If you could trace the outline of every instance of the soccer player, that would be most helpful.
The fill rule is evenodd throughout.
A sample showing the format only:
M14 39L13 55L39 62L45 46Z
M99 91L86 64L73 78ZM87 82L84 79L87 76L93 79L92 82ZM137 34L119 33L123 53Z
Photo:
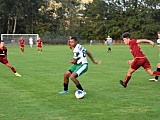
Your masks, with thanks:
M42 54L42 49L43 43L40 37L37 39L37 49L39 54L41 52Z
M107 42L108 48L108 52L107 50L108 53L111 52L111 47L110 47L112 43L112 38L109 36L108 36L105 41Z
M157 71L159 71L160 73L160 31L157 32L158 37L157 41L159 53L159 59L157 65ZM152 78L148 80L153 81L157 82L159 77L160 76L155 76L155 78Z
M31 36L29 39L29 44L32 49L33 43L33 38Z
M93 40L90 40L90 46L92 46L93 42Z
M98 61L94 60L94 59L91 53L88 51L81 45L77 43L77 39L76 37L72 37L70 41L71 46L74 48L73 53L73 59L69 61L69 62L73 64L65 73L64 76L64 80L63 87L64 85L64 90L60 91L59 94L64 94L68 93L68 90L69 78L73 81L78 89L83 91L83 89L80 83L77 79L77 78L88 70L88 63L86 55L87 54L93 63L98 64L102 63L100 62L102 61ZM84 93L86 94L85 90Z
M4 42L2 41L0 41L0 61L1 63L6 65L15 75L16 76L21 77L21 75L16 72L15 68L11 66L7 59L7 49L4 45Z
M72 52L72 47L70 43L70 41L72 37L73 36L69 36L67 44L69 45L70 52L71 50Z
M149 43L153 46L154 46L154 42L150 41L152 40L142 39L132 39L131 40L130 35L127 31L126 33L122 34L122 39L123 37L124 43L127 45L128 44L130 48L130 50L134 58L133 60L129 60L128 63L129 65L130 63L130 67L129 68L126 76L124 82L121 80L120 79L120 84L125 88L126 88L128 83L131 78L132 74L133 73L139 68L142 66L146 71L149 75L160 76L160 72L156 71L152 71L151 68L150 63L147 58L143 53L139 45L139 43Z
M22 36L19 40L19 42L20 48L22 53L24 53L24 46L25 42Z

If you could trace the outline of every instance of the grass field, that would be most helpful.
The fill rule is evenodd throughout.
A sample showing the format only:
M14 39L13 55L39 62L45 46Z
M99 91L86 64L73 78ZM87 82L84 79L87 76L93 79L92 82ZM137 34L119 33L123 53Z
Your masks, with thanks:
M23 76L19 78L15 76L7 67L0 63L1 70L0 71L0 120L160 120L160 82L149 82L148 78L152 78L141 68L134 73L129 83L127 88L123 88L119 83L119 79L124 79L129 66L126 64L127 60L132 59L132 56L127 45L116 45L112 46L112 53L107 53L107 46L101 45L92 45L94 46L84 45L93 55L98 60L102 60L102 64L98 65L93 64L89 59L89 71L78 78L87 94L83 99L76 99L74 95L76 88L72 81L70 81L69 88L69 94L63 95L57 93L63 89L63 74L71 64L67 61L73 56L68 47L64 45L57 45L55 46L44 46L43 53L37 53L36 47L31 48L28 46L25 47L25 53L21 54L19 46L8 46L8 58L12 66L16 68L17 72ZM152 47L148 45L141 45L142 49L150 61L153 70L155 70L158 59L158 46Z

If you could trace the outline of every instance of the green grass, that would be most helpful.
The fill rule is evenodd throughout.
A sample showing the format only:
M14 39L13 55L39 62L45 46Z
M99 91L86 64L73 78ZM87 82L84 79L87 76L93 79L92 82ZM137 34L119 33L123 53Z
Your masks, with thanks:
M67 61L73 56L68 47L69 46L58 45L54 46L44 46L43 53L37 53L36 47L31 48L28 46L25 47L25 53L21 54L19 46L8 46L8 58L11 64L22 76L21 78L15 76L7 67L0 63L1 70L0 71L0 120L160 120L159 108L160 102L160 82L149 82L148 78L152 78L141 68L134 73L129 83L127 88L123 88L119 83L119 80L125 78L129 65L126 64L127 60L132 59L132 56L127 45L116 45L112 46L112 53L107 53L107 46L103 45L92 45L94 46L84 45L89 51L91 51L95 59L102 60L102 64L98 65L93 64L89 58L89 71L78 78L87 94L83 99L76 99L74 95L76 88L72 81L70 81L69 88L69 94L63 96L57 93L63 89L63 74L71 64ZM158 46L152 47L148 45L141 45L142 49L150 61L152 66L152 69L155 70L158 59Z

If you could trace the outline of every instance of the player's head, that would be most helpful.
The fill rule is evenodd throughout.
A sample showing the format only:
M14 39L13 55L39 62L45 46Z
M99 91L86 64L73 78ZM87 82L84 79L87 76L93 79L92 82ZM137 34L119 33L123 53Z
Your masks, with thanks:
M160 38L160 31L158 31L157 33L159 40Z
M130 37L130 33L128 32L126 32L122 34L122 38L123 38L125 44L129 44Z
M72 47L75 47L77 43L77 37L71 37L70 43Z
M4 45L4 41L2 40L0 40L0 47L3 47Z
M122 34L122 38L130 38L130 33L128 32L126 32Z

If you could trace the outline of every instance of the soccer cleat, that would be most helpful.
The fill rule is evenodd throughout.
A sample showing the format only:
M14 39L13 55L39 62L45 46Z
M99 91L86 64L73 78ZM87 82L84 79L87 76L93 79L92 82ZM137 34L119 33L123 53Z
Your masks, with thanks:
M17 73L15 73L15 76L21 77L21 75Z
M152 79L149 79L149 81L157 82L158 80L154 78L150 78Z
M63 90L58 93L60 94L68 94L69 93L68 90Z
M120 84L125 88L128 86L123 84L125 83L121 80L120 81Z

